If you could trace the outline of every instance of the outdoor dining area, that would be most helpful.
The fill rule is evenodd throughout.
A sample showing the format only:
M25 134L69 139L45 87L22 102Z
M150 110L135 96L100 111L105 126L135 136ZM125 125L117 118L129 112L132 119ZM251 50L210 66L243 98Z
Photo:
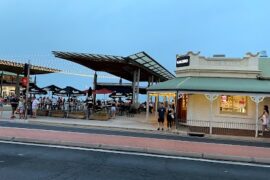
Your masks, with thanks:
M131 103L131 94L119 93L113 91L108 89L104 88L97 90L92 90L91 86L88 90L82 91L70 86L64 87L66 88L61 88L55 85L52 85L41 88L38 87L34 84L30 84L29 93L31 97L36 97L39 102L37 113L38 116L44 116L64 118L84 119L91 120L108 120L116 116L124 116L133 117L135 114L146 110L145 106L141 105L135 105ZM102 97L102 94L104 98L98 100L97 96Z

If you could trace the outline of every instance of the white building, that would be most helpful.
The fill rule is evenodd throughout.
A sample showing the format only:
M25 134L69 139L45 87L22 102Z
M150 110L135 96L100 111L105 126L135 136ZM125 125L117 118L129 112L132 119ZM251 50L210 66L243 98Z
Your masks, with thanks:
M222 55L219 55L208 58L202 56L198 53L189 52L184 55L177 55L176 66L176 78L168 81L162 82L148 88L148 97L154 96L161 101L161 95L165 101L170 101L173 97L176 107L177 124L188 126L192 131L203 131L209 133L243 135L253 135L257 137L261 127L261 122L257 119L262 112L264 104L270 106L270 59L266 57L260 57L259 53L255 54L248 53L242 58L228 58Z

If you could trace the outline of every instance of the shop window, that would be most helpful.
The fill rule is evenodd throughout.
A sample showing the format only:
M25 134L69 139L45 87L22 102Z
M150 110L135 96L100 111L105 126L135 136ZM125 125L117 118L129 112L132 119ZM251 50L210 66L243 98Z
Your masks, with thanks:
M220 113L223 114L247 114L247 96L236 96L226 95L222 95L220 101Z

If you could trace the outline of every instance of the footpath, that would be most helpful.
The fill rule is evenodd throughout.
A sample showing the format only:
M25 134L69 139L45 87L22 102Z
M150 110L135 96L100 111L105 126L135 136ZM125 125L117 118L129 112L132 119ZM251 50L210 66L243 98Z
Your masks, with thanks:
M206 159L222 160L243 162L256 163L261 163L270 164L270 143L269 139L264 139L260 140L266 144L262 147L258 146L254 146L223 143L193 141L174 139L169 139L159 138L159 136L153 137L126 136L119 134L113 134L81 132L62 131L57 129L53 130L49 130L23 127L8 127L0 126L0 140L9 141L28 142L44 144L72 146L80 147L104 149L137 152L166 155L190 157ZM61 125L65 124L65 120L61 119L45 119L39 123L44 123L49 120L49 124L56 123L55 126L61 121ZM126 126L130 127L135 120L129 122L125 119L119 119L111 122L115 124L122 122L121 124L127 123ZM29 124L38 122L38 120L33 119L29 119L23 123ZM147 128L143 131L150 132L156 128L148 124ZM74 127L78 126L77 120L73 121L69 120L68 125L74 125ZM15 120L1 119L2 122L23 121L25 120ZM138 120L137 125L138 127L140 123L145 126L144 122L138 122L144 120ZM129 129L123 128L124 131L129 131ZM140 124L141 129L138 129L140 132L143 128ZM153 131L161 134L164 132ZM136 131L136 128L131 130L130 131ZM97 124L100 129L100 124L101 123ZM121 126L118 130L121 131ZM96 121L90 121L93 123ZM85 124L80 125L84 126Z

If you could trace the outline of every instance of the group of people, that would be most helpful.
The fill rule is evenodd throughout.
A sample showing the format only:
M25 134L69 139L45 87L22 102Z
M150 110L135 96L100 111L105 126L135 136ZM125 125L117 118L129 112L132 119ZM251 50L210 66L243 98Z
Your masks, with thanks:
M82 107L82 102L75 98L69 97L71 98L55 97L40 97L39 100L40 102L39 109L44 110L58 110L71 111L75 111L80 110L84 107Z
M37 114L37 110L39 105L39 101L34 97L30 98L29 97L27 103L25 97L17 97L14 93L9 100L12 109L11 113L11 117L9 118L13 119L16 118L16 112L20 113L19 114L19 118L21 119L25 118L26 105L28 108L26 109L30 110L31 117L36 118Z
M164 128L164 124L165 118L166 115L167 122L167 126L168 130L171 130L172 128L172 126L175 121L175 113L173 104L169 104L168 108L165 108L164 103L160 103L160 107L158 109L158 129L156 130L162 130L163 132Z

